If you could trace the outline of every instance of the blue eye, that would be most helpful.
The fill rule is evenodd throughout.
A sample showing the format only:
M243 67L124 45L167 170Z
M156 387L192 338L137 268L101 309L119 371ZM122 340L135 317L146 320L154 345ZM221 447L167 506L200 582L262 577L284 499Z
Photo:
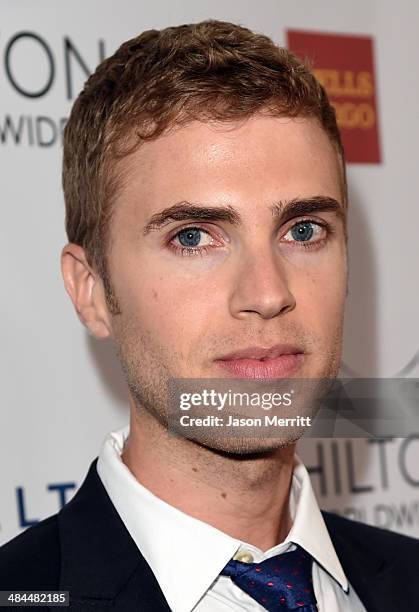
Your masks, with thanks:
M309 222L298 222L291 230L291 234L294 240L299 241L307 241L311 239L314 233L313 227L313 223Z
M205 229L193 226L189 226L181 229L175 234L170 242L171 248L181 255L202 255L206 254L213 244L215 242L210 233Z
M320 222L308 219L302 219L296 222L286 233L282 238L283 242L291 244L298 245L303 248L319 248L334 232L333 228L325 221Z
M182 246L187 247L192 247L190 248L196 247L199 243L201 239L201 230L197 228L186 228L182 230L177 234L180 243Z

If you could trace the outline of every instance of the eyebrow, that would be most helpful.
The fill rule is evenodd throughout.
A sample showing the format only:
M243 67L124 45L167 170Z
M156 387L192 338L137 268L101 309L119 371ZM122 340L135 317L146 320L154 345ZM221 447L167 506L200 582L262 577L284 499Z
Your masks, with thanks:
M151 232L159 229L171 221L186 221L193 220L210 222L215 221L224 221L238 228L242 223L241 215L230 205L224 206L208 206L182 201L152 215L143 228L143 236L147 235ZM284 222L295 217L317 212L334 212L343 220L345 216L342 205L336 199L326 196L315 196L307 198L296 198L289 200L280 200L269 207L274 219L280 219Z

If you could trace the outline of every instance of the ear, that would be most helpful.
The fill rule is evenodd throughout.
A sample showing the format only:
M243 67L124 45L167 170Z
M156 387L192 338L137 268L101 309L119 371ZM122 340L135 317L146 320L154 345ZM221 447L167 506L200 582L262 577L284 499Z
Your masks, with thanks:
M61 269L65 287L73 303L79 318L91 334L100 339L108 338L111 334L111 319L106 304L104 289L102 281L98 274L89 264L84 249L79 245L70 242L63 248L61 256Z

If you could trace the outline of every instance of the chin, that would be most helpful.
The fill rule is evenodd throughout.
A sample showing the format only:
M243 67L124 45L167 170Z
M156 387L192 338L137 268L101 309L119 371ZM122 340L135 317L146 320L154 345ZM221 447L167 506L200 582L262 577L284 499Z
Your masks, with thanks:
M265 455L273 452L281 448L287 448L295 444L303 434L302 434L279 438L242 437L232 438L214 436L214 438L202 440L196 439L194 442L218 453L233 456L240 456Z

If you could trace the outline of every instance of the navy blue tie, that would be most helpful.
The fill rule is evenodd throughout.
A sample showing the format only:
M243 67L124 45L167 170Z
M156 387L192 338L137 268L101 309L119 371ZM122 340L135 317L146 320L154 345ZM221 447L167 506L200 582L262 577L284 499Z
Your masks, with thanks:
M221 573L230 577L234 583L269 611L274 612L285 610L297 610L301 612L313 612L318 610L312 583L312 556L296 544L296 549L270 558L260 563L245 563L241 561L230 560Z

